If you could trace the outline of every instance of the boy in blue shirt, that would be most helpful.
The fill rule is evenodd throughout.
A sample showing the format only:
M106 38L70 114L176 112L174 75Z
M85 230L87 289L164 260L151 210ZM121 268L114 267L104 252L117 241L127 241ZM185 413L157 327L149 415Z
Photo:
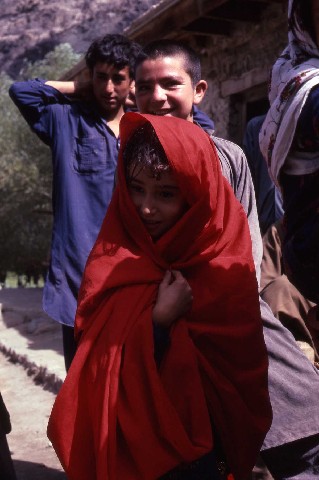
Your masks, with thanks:
M53 181L53 224L50 265L43 296L43 308L50 317L62 324L65 363L68 370L76 349L74 339L74 322L78 291L87 258L96 238L111 198L119 146L119 123L124 111L125 101L133 85L133 67L140 47L121 35L111 34L95 40L88 49L85 58L91 77L88 82L68 81L46 81L38 79L13 84L10 89L10 95L31 128L52 151Z

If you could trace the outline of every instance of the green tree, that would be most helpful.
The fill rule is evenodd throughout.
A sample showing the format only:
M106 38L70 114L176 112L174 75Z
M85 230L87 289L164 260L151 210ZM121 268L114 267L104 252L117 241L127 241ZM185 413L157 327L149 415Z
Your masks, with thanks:
M63 74L79 62L81 55L74 52L70 44L65 43L57 46L51 52L47 53L45 57L34 62L26 62L20 72L20 77L23 79L38 77L49 79L57 79Z
M47 261L49 252L52 220L51 203L51 170L50 151L32 132L9 97L8 90L13 80L4 73L0 73L0 180L0 271L12 270L20 274L24 273L32 266L38 269ZM19 79L37 77L56 79L72 67L79 61L80 55L73 52L71 46L67 44L61 44L43 58L33 63L26 63L21 72Z

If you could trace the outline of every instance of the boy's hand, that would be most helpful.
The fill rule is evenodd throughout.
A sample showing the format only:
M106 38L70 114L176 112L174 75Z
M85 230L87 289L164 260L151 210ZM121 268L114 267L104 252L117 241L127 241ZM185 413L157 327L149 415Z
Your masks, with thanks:
M191 287L180 272L175 270L173 271L166 271L165 275L159 286L158 295L153 311L153 322L158 325L164 327L168 327L179 318L187 313L191 308L193 297Z
M80 98L91 98L93 94L92 84L91 80L85 81L53 81L49 80L45 84L52 86L63 94L72 96Z
M74 94L79 97L85 99L89 99L93 98L93 90L92 81L90 80L85 80L87 81L81 80L83 81L76 81L74 82L75 88Z

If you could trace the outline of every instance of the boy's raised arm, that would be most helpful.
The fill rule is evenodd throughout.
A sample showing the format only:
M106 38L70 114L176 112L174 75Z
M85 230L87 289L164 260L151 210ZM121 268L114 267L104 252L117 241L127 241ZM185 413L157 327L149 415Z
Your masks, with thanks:
M52 126L55 122L53 120L53 116L59 115L58 110L60 105L70 104L72 102L71 97L82 97L90 95L92 90L90 81L84 82L46 80L37 78L25 81L13 83L9 90L9 95L31 128L46 144L50 144L53 135Z
M46 80L45 84L54 88L64 95L76 96L81 97L86 97L93 94L92 87L92 83L90 80L86 81L68 81Z

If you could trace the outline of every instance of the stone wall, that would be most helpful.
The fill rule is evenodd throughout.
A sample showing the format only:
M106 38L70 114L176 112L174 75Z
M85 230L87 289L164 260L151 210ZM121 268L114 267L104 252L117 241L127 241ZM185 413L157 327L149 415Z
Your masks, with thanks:
M275 60L287 43L287 16L282 4L271 4L265 13L264 17L260 23L254 25L250 24L240 25L229 39L224 37L219 38L215 37L200 48L203 72L202 77L208 80L209 87L205 99L200 107L214 119L216 127L216 135L231 139L240 143L247 118L243 103L251 98L265 98L270 69ZM194 48L198 49L198 45L193 44Z

